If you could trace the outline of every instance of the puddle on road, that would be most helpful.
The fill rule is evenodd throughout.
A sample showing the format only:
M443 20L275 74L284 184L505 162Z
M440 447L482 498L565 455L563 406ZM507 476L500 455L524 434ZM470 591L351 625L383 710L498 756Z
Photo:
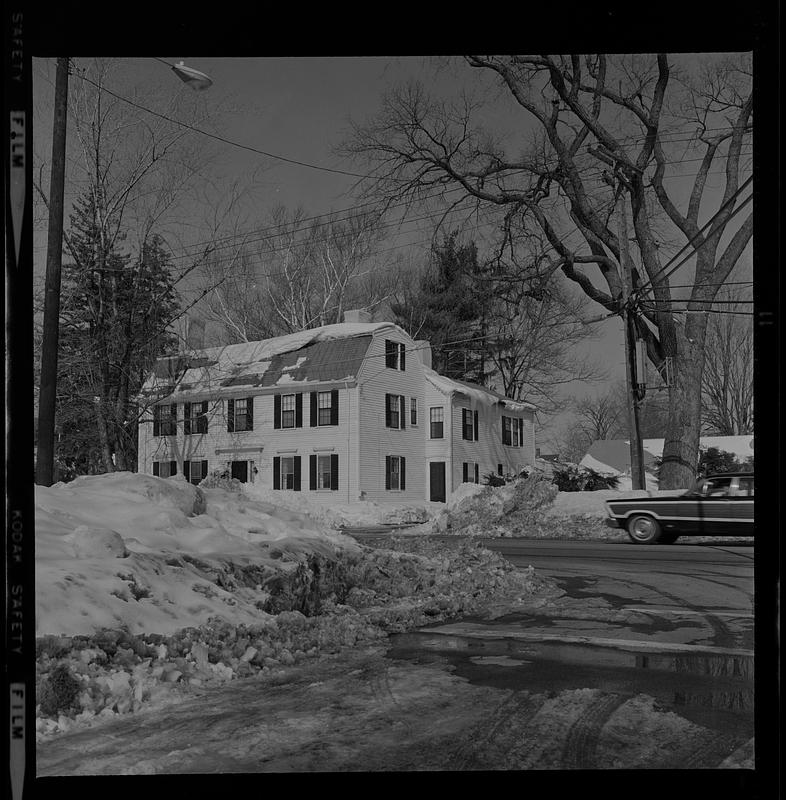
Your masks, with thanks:
M615 648L554 642L524 642L511 639L480 639L424 632L392 635L388 658L414 662L447 664L455 674L474 684L506 689L556 693L576 688L596 688L611 692L651 695L666 710L672 711L695 723L727 733L733 731L752 732L754 701L754 657L707 654L638 653Z

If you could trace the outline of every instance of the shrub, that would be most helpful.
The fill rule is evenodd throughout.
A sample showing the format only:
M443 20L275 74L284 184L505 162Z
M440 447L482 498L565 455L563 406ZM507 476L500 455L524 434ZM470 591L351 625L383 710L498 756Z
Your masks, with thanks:
M238 479L232 478L226 470L214 470L205 478L199 483L199 487L209 489L218 488L234 492L242 492L243 488L243 484Z
M498 474L494 472L490 472L484 476L483 481L485 485L488 485L494 487L504 486L507 482L504 476Z
M81 687L79 682L65 663L61 663L56 665L49 675L42 680L38 688L38 701L41 707L41 713L50 716L55 716L66 713L72 709L76 708L77 702Z
M554 470L552 481L558 487L559 491L567 492L582 491L593 491L603 489L616 489L619 484L619 478L615 476L604 476L591 468L574 465L568 465L563 468Z

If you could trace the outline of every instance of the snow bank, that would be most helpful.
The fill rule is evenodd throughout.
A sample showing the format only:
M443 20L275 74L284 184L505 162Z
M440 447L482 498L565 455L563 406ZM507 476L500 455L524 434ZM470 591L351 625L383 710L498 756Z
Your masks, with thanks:
M371 526L380 524L413 523L424 522L443 508L443 504L426 502L420 506L380 504L365 500L352 503L336 503L326 507L303 492L267 489L257 484L248 483L243 485L243 492L247 497L260 502L277 506L280 510L287 509L295 510L327 528Z
M179 477L169 479L125 472L81 477L70 483L36 488L36 634L82 635L104 627L126 626L131 632L168 633L183 627L204 624L211 616L249 623L259 620L259 593L250 587L232 591L215 583L231 564L246 570L257 569L261 580L295 569L297 557L309 554L334 555L339 549L358 549L357 542L325 527L307 515L220 489L201 490Z

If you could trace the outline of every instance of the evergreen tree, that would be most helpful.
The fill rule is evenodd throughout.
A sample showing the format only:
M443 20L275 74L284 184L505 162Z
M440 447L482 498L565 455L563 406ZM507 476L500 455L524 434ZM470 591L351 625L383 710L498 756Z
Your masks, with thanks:
M482 280L483 270L479 264L476 245L472 242L462 245L457 243L458 233L453 232L432 248L431 261L416 290L406 301L390 304L397 322L415 338L429 340L432 348L432 366L439 373L455 379L485 384L490 374L485 341L492 299L487 283Z
M68 239L71 261L64 263L59 361L57 426L58 432L58 460L68 475L130 469L135 470L138 410L134 399L155 359L175 346L175 338L166 330L179 308L169 264L169 256L160 237L153 234L135 257L120 251L123 235L107 236L108 227L91 195L76 202Z

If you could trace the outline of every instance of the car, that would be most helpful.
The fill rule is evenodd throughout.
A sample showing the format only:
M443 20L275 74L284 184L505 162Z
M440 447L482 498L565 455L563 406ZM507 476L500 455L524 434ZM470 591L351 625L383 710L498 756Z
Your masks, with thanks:
M698 479L693 488L679 495L665 495L607 500L605 504L608 514L605 522L609 527L626 529L633 542L638 544L673 543L681 535L728 536L752 536L754 532L754 476L752 472L715 474Z

